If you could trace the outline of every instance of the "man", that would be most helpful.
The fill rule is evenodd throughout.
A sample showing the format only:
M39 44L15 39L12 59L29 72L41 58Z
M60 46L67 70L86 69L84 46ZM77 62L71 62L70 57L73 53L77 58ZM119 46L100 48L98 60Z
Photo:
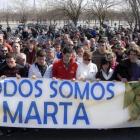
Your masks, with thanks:
M88 29L85 35L89 41L91 38L93 38L93 36Z
M65 46L66 48L66 46L72 48L73 50L77 49L74 47L74 44L72 40L70 40L70 42L69 40Z
M7 53L6 56L6 65L1 68L0 69L0 75L2 79L6 78L7 77L17 77L19 79L21 77L26 77L26 75L24 67L23 67L20 65L16 63L16 57L14 53L10 52L11 53ZM12 130L8 128L7 132L7 136L10 136L12 134Z
M13 51L16 55L20 53L20 44L16 42L15 42L12 47L13 47Z
M36 29L35 28L31 28L32 34L33 37L36 38L37 38L38 33Z
M36 53L38 50L38 48L34 45L34 41L33 40L28 38L25 43L26 43L26 48L23 52L27 57L27 61L29 64L33 64L36 60Z
M106 56L107 56L108 51L106 49L106 41L104 39L100 39L102 40L99 40L98 45L98 49L95 51L94 51L92 55L93 55L92 59L92 63L96 64L98 69L100 69L101 61L102 58Z
M28 77L35 79L36 78L52 78L52 65L48 66L46 62L45 63L46 56L46 52L44 50L40 50L38 51L37 52L37 62L36 62L32 65L31 66L29 70L29 71Z
M27 63L26 60L26 55L23 53L18 53L16 57L16 62L20 65L24 67L26 71L26 77L28 77L28 72L31 65L32 64Z
M1 47L0 45L0 68L4 66L5 64L6 66L6 60L5 62L6 56L6 55L8 52L8 48L6 46L2 45Z
M92 38L90 40L90 51L92 52L96 50L97 48L95 44L95 40L96 39Z
M0 36L0 47L2 45L6 46L9 50L10 52L14 52L13 51L12 47L5 42L4 41L3 35L1 33Z
M83 43L84 47L85 52L86 51L90 50L90 41L86 39L85 39Z
M55 52L58 59L61 59L61 55L60 57L61 51L61 45L60 44L56 44L54 45L55 49L56 52Z
M30 34L26 31L25 27L22 32L22 34L23 40L27 39L29 35Z
M16 63L16 58L15 54L10 52L11 53L7 53L6 56L6 65L1 68L0 69L0 76L7 77L17 77L17 74L21 76L22 77L26 77L26 73L24 67L23 67L20 65Z
M46 60L45 60L48 66L52 65L54 62L58 60L56 56L55 50L56 49L52 47L48 47L46 50Z
M62 41L60 37L57 37L55 40L55 44L60 44L61 46Z
M127 55L124 50L124 47L122 43L116 45L117 49L116 56L117 56L117 60L115 60L119 63L124 59L128 56Z
M135 36L133 41L138 45L138 38L139 37Z
M118 33L117 32L116 37L119 43L120 41L122 43L124 47L126 47L126 43L122 40L121 39L121 35L122 34Z
M92 29L91 33L94 38L96 34L96 26L93 26L93 31Z
M122 82L127 83L129 81L137 81L139 80L140 82L140 59L139 61L138 57L140 54L139 48L135 46L136 47L134 47L129 50L130 58L122 61L122 63L120 63L118 70L118 75L119 73L118 77Z
M76 62L72 59L72 52L73 50L71 48L67 47L66 46L63 50L63 58L57 61L53 64L53 77L59 79L57 78L64 79L70 79L68 80L72 79L76 79L76 74L77 66L78 66Z
M62 45L62 48L67 44L69 43L67 42L71 40L69 34L64 34Z
M48 40L47 38L45 47L47 50L48 47L52 47L52 45L53 45L51 40L49 38Z
M84 46L78 46L77 48L77 52L76 61L78 65L83 62L83 56L84 50Z

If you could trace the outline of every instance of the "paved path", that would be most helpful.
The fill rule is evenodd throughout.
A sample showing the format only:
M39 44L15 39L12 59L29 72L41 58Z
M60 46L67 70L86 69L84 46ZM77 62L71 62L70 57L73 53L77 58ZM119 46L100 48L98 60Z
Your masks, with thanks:
M7 137L6 134L2 136L0 136L0 140L140 140L140 128L127 128L123 129L114 129L102 130L84 129L58 129L60 130L52 129L39 129L39 131L35 131L34 129L29 129L29 133L27 134L23 134L21 129L15 129L14 133L11 136Z

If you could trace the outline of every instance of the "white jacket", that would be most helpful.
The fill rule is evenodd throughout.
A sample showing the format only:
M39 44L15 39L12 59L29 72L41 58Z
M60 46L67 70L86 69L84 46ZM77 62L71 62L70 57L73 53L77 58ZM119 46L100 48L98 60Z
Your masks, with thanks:
M97 67L94 63L90 63L87 65L84 64L84 63L80 63L82 64L79 64L76 72L76 79L78 80L82 77L86 79L87 80L95 79L96 75L97 71L98 73Z
M47 69L44 74L43 77L42 76L38 68L38 67L35 63L33 64L32 64L29 70L28 77L30 78L34 75L36 75L37 78L48 78L52 78L52 65L48 66L50 67L47 66Z

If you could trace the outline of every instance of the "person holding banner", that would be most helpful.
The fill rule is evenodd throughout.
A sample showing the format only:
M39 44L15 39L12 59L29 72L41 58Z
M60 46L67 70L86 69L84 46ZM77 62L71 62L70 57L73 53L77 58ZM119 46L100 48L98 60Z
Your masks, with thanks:
M97 72L96 77L97 78L101 80L102 81L111 81L116 79L116 74L112 68L111 69L111 64L109 60L108 61L107 57L103 57L101 60L101 67L99 71Z
M106 49L106 41L104 39L100 39L98 43L98 49L95 49L97 50L93 52L92 57L92 63L96 64L99 71L101 64L100 62L103 57L107 56L108 51Z
M29 77L34 79L39 78L52 78L52 65L48 66L45 60L46 58L46 52L44 50L41 50L37 51L37 62L36 62L33 64L31 66L29 70L28 78Z
M1 68L0 71L0 75L2 79L6 78L7 77L17 77L19 79L21 77L26 77L26 72L24 68L25 67L23 67L20 65L16 63L16 57L15 53L9 52L11 53L7 53L6 56L6 65ZM12 129L9 129L9 127L6 133L7 133L7 137L8 136L12 135ZM0 134L2 134L1 132L0 130Z
M57 61L53 64L53 71L52 69L53 75L53 79L57 78L58 80L58 78L63 79L68 79L68 80L72 79L76 79L76 71L78 66L76 62L72 59L72 52L73 50L71 48L67 47L66 46L63 50L63 58Z
M115 70L119 63L117 62L116 61L116 54L112 52L109 52L107 55L107 57L111 64L111 68L114 70Z
M26 77L26 73L24 67L23 67L20 65L16 63L16 58L15 53L11 52L10 52L6 54L6 65L0 68L0 75L2 79L6 78L7 77L15 77L19 78L22 77Z
M76 72L76 79L81 80L83 81L88 80L94 79L95 81L95 77L98 70L97 71L97 66L93 63L91 62L92 56L91 52L89 51L85 51L83 55L83 63L79 64Z
M129 59L126 59L122 61L119 65L118 71L119 75L117 75L120 80L125 83L127 83L129 81L137 81L139 80L140 82L140 60L138 58L139 54L140 56L140 51L138 47L136 46L132 48L131 48L128 53L129 53L130 57Z
M0 68L4 66L5 64L6 66L6 55L8 52L8 48L6 46L2 45L1 47L0 45Z

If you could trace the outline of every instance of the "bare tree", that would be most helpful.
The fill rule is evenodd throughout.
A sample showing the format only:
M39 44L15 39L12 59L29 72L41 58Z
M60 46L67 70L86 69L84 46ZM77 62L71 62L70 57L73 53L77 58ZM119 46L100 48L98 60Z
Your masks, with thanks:
M2 15L5 20L7 24L7 28L9 25L9 21L12 17L13 16L12 12L13 14L12 8L9 4L9 7L8 5L4 7L2 11L3 14Z
M88 1L86 0L56 0L57 3L54 4L57 5L58 8L56 9L59 9L63 11L63 15L66 16L71 20L72 20L76 27L77 25L77 23L80 15L85 8L87 4Z
M116 4L117 3L112 0L100 0L96 1L98 0L93 0L92 4L91 7L92 5L91 10L92 14L94 14L98 19L100 23L100 25L104 25L103 24L108 14L110 9L116 5Z
M137 24L139 27L140 30L140 10L139 12L140 6L140 0L132 0L134 1L130 0L125 0L125 2L127 2L131 7L133 14L133 15L135 18L135 32L137 29Z
M29 11L30 7L29 6L28 0L12 0L14 10L16 11L16 15L19 21L23 23L24 24L27 22L29 15L30 12Z
M111 10L110 10L107 15L106 19L109 21L111 21L111 25L112 27L114 22L117 18L116 17L117 11Z
M119 13L124 15L124 17L125 21L126 20L130 27L131 30L132 28L132 26L134 22L135 18L131 9L125 9L121 12L123 13Z
M54 23L58 20L64 20L68 17L64 16L63 11L57 8L55 9L53 9L47 12L46 15L47 19L50 21L50 25L53 20L54 22Z
M44 7L40 5L41 6L35 7L33 7L30 11L30 17L28 18L32 19L37 22L37 23L42 21L45 20L46 11L45 7Z

